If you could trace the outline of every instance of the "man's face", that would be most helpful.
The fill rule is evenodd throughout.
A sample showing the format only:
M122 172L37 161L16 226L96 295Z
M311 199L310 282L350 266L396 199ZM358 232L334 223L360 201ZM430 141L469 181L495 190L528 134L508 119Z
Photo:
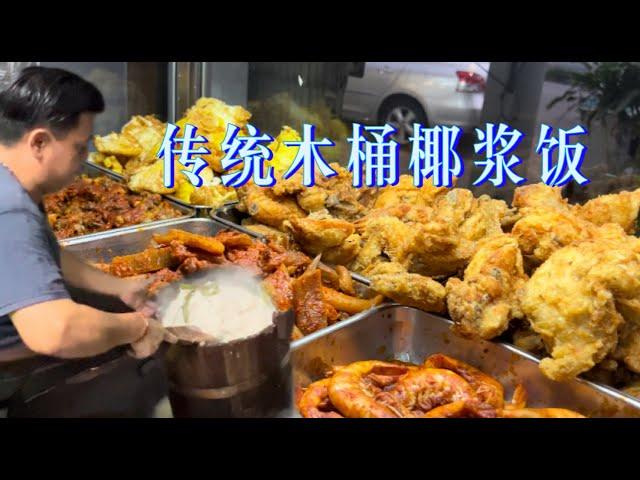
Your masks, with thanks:
M91 139L93 130L94 114L82 113L79 118L78 125L62 138L58 139L53 139L43 158L42 165L45 173L44 186L45 193L52 193L66 186L81 171L82 166L88 155L88 144Z

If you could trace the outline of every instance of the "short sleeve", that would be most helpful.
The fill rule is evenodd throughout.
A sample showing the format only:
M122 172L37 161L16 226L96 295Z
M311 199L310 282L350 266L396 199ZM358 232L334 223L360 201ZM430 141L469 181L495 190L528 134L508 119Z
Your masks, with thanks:
M48 239L46 227L34 213L26 209L19 209L0 213L0 284L0 315L7 315L20 309L43 302L70 297L64 283L61 271L51 244Z

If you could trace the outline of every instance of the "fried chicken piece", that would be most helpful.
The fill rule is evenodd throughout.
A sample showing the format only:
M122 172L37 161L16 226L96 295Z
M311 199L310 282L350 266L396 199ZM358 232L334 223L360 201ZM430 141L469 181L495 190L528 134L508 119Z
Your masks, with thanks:
M591 226L573 214L556 209L537 210L525 215L516 222L511 232L518 242L523 255L530 266L536 267L548 259L555 251L576 241L590 238Z
M400 205L409 204L420 206L428 206L432 204L435 199L449 191L450 187L435 187L431 179L426 179L421 187L415 187L412 175L401 175L397 185L387 187L380 191L372 208L379 209ZM458 180L454 178L454 184Z
M283 223L283 227L286 231L290 231L295 239L302 247L307 252L313 255L320 254L328 249L339 246L351 235L355 232L355 227L350 223L346 221L333 218L315 219L307 217L308 218L294 218Z
M507 329L512 318L519 318L523 316L520 305L520 300L527 277L524 272L522 258L516 239L506 233L482 240L464 273L464 280L453 278L449 279L446 285L448 312L456 324L454 329L459 333L490 339L499 335Z
M455 188L448 191L445 195L439 196L432 206L437 216L437 220L453 225L458 226L471 214L476 205L477 200L469 189Z
M439 196L433 206L433 212L428 222L411 225L415 232L408 251L410 255L409 272L431 276L449 276L457 273L465 267L476 250L476 243L483 238L502 233L502 221L512 213L505 202L484 196L476 199L470 191L465 189L454 189L443 195Z
M407 204L401 204L394 206L372 210L364 216L353 222L358 233L363 233L366 229L367 223L376 218L388 216L397 218L406 223L427 223L434 220L432 207L424 207Z
M297 194L296 199L299 206L309 213L325 210L326 208L326 204L329 193L326 189L314 186L314 187L305 188Z
M552 357L541 361L540 367L545 375L555 380L567 380L589 370L615 349L618 343L618 331L624 321L616 307L616 301L632 299L640 295L640 240L629 237L625 239L602 239L595 241L587 241L560 249L538 268L526 285L522 305L524 311L534 331L541 335Z
M570 211L570 206L567 200L562 197L561 187L550 187L543 183L534 184L517 187L514 191L512 206L521 210L529 211L542 209L545 210L556 210L566 212Z
M461 236L470 241L477 241L483 238L495 235L502 234L502 225L509 225L513 222L515 213L513 209L510 209L506 203L502 200L493 199L485 195L477 199L473 206L469 215L462 223L459 229Z
M291 233L281 231L269 226L257 223L250 219L247 221L243 221L242 225L247 229L260 235L261 235L270 242L280 246L284 249L298 249L299 247L296 243Z
M357 257L361 249L361 239L360 235L354 233L345 239L341 245L325 250L322 254L322 260L328 264L337 265L348 265Z
M640 208L640 189L631 192L626 191L615 194L603 195L588 201L583 205L576 207L576 212L578 216L597 225L603 225L609 223L614 223L619 225L629 234L634 234L636 231L636 224L638 215Z
M369 274L371 289L401 304L418 308L430 312L441 313L445 312L445 298L446 294L445 287L429 277L406 272L402 265L394 262L379 263Z
M277 196L283 196L294 195L307 189L303 184L303 177L302 168L295 173L295 174L290 177L286 179L283 177L278 179L278 180L272 189L273 193Z
M583 240L605 238L621 238L626 235L621 224L609 223L595 224L585 218L589 215L580 214L582 207L575 207L568 204L566 200L561 197L559 188L554 188L541 184L536 184L517 188L514 194L514 205L519 205L521 218L513 225L512 234L517 238L527 264L530 268L535 268L548 259L550 255L561 248ZM608 220L615 220L609 214ZM594 208L599 203L593 203ZM605 220L604 214L600 219Z
M406 266L409 272L430 276L449 276L457 273L467 265L476 248L475 243L485 237L502 233L502 224L508 224L514 213L504 201L492 199L486 196L476 199L470 190L454 188L456 189L437 189L429 194L430 202L422 202L424 205L395 204L389 200L377 204L384 204L385 208L374 210L364 217L355 222L357 230L363 234L364 243L360 253L352 268L367 275L366 269L380 261L397 261ZM401 195L412 190L405 184L404 188L396 189L395 194ZM389 255L389 244L402 247L395 249L395 255ZM403 202L411 198L402 197ZM392 228L385 227L392 224Z
M316 184L317 186L325 189L328 193L326 201L326 207L333 216L347 220L353 220L362 214L364 208L359 201L361 194L360 190L353 187L353 179L351 173L344 167L339 164L334 162L329 165L338 174L331 177L321 177Z
M394 217L384 216L386 217L375 218L368 223L362 236L363 244L357 257L353 263L351 269L366 274L367 270L371 268L377 263L381 261L392 261L400 263L404 265L408 262L408 254L410 245L412 244L415 233L410 227L400 220Z
M485 195L476 199L471 191L466 189L455 188L438 198L433 206L434 214L430 220L449 225L459 232L459 236L471 241L477 241L485 237L502 233L502 224L510 224L515 213L504 201L493 199Z
M341 219L352 220L362 215L366 208L358 200L364 193L353 187L351 173L337 163L331 163L330 167L337 173L329 177L319 176L314 186L308 187L303 185L302 170L287 179L281 178L272 189L274 195L279 197L290 198L294 195L300 207L310 213L326 210L332 215Z
M448 276L458 273L467 265L475 250L475 243L460 236L456 228L448 224L437 222L431 222L427 224L414 226L413 235L405 253L408 258L407 267L410 272L433 277Z
M242 187L237 190L238 196L240 202L239 209L246 212L253 217L255 221L282 230L282 226L285 221L297 218L302 218L306 216L306 212L299 207L294 199L287 197L278 197L269 189L259 187L252 183Z

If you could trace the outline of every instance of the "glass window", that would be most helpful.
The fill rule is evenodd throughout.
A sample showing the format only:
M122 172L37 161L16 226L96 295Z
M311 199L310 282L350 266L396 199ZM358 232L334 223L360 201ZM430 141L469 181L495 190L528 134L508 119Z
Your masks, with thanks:
M141 115L154 114L161 120L166 121L168 100L167 87L167 64L151 62L40 62L40 65L61 68L71 71L94 83L100 90L104 97L106 106L105 112L97 117L95 127L95 134L102 135L119 131L126 122L134 115Z

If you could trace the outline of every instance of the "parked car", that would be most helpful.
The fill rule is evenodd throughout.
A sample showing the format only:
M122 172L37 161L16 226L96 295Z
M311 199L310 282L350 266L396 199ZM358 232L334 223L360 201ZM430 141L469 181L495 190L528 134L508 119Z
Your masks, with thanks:
M417 122L426 126L445 125L456 125L463 128L478 126L483 106L486 81L490 63L470 62L440 62L436 63L418 62L405 63L397 62L366 62L362 77L350 76L345 91L342 108L342 115L345 120L360 123L382 125L388 122L398 130L394 138L399 144L408 144L413 133L413 124Z

